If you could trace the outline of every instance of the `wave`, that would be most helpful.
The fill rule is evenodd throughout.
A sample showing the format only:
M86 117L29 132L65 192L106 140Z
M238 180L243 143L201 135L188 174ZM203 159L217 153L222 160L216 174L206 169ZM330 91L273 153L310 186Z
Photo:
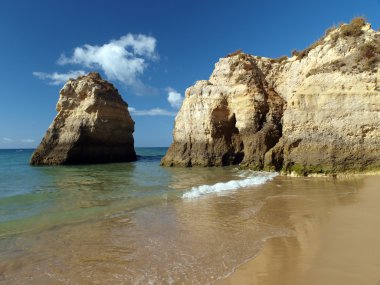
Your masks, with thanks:
M219 193L225 191L236 190L236 189L259 185L263 184L272 179L279 174L275 172L264 172L250 171L246 170L241 172L236 176L241 177L244 179L232 180L225 182L221 182L211 185L203 185L192 187L190 191L184 193L182 196L183 199L190 199L197 198L203 195L215 193Z

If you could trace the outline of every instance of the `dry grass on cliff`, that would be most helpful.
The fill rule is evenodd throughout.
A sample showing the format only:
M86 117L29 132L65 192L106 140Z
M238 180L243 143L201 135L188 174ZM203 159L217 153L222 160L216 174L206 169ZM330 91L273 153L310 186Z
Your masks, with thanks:
M348 74L359 73L364 71L373 72L377 72L380 62L380 38L369 42L364 42L360 43L357 47L357 52L354 53L346 57L335 60L335 61L326 63L316 68L312 69L307 73L307 77L318 74L323 73L335 72L339 71L343 74Z
M307 73L306 77L308 77L314 75L323 73L327 73L334 72L338 70L344 71L343 69L346 65L347 64L343 61L339 59L332 62L326 63L316 68L312 69Z
M359 48L359 53L357 57L357 62L359 62L363 61L363 69L366 70L375 70L377 69L377 65L380 61L380 40L376 40L376 41L364 43Z
M324 38L328 36L329 34L335 30L336 30L336 27L334 26L329 28L325 31L325 33L323 37L322 37L305 49L301 51L295 50L292 51L292 56L297 56L297 60L300 60L307 56L311 50L324 43ZM336 41L336 39L333 40Z
M233 72L240 66L246 71L252 70L252 56L241 51L242 50L238 50L226 56L228 57L232 57L236 56L236 59L238 60L233 60L231 63L230 68L231 72Z
M335 30L335 27L330 27L332 28L327 29L324 36L313 43L308 47L305 49L301 51L295 50L292 51L292 56L297 56L297 60L300 60L306 57L309 53L312 50L318 46L323 44L324 42L324 38L334 30Z
M331 44L334 45L341 36L342 38L349 37L360 37L363 33L362 27L363 28L367 21L364 17L357 17L353 19L349 24L339 24L340 31L332 34L337 28L336 26L331 27L326 30L324 36L315 42L305 49L301 51L293 50L292 52L292 56L297 56L297 59L300 60L307 56L311 50L324 43L325 38L330 35L331 37Z
M319 40L315 42L311 45L305 49L301 51L298 52L297 59L300 60L307 56L311 50L315 48L323 43L322 39L319 39Z
M270 59L270 62L273 63L282 63L282 62L287 60L289 58L286 56L281 56L281 57Z
M242 49L239 49L231 53L227 54L226 58L227 57L232 57L236 55L242 54L243 53Z
M352 20L349 24L341 25L340 30L340 35L344 37L357 37L363 34L362 28L366 23L367 22L365 18L363 17L357 17L353 19Z

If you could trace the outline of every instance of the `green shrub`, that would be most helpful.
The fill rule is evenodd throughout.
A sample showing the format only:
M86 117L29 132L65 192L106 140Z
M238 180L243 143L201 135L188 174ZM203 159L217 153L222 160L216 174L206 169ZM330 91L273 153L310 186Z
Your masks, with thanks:
M290 166L288 170L289 173L293 172L298 175L301 176L307 176L310 174L329 174L330 172L329 167L327 167L320 165L312 166L314 165L307 165L309 166L297 164L294 164Z

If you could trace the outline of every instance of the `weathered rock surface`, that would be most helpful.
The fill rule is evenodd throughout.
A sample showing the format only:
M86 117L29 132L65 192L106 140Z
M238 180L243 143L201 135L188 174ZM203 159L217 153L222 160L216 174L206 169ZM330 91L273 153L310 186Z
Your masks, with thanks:
M132 161L136 160L133 135L134 129L134 123L128 111L128 104L124 102L117 89L110 83L102 79L98 73L89 73L88 75L69 80L60 91L60 97L56 107L58 113L42 141L32 156L30 163L36 165L79 164L117 162Z
M238 164L257 169L276 170L288 173L295 172L301 174L358 171L380 168L380 33L371 29L370 25L357 20L348 25L344 25L330 32L306 50L289 58L272 59L254 56L238 52L218 61L209 80L198 81L195 85L187 89L185 99L176 119L173 134L174 141L162 161L162 165L173 166L218 166Z

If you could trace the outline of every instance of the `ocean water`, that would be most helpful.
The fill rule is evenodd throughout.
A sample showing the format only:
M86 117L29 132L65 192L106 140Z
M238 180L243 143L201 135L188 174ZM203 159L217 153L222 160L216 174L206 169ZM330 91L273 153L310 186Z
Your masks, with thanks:
M285 206L270 206L278 197L284 203L288 203L289 199L304 200L306 204L311 201L328 205L351 193L351 188L330 180L296 179L279 177L276 173L257 172L230 167L216 168L167 168L158 166L167 148L137 148L138 162L75 166L33 167L27 164L33 150L0 150L0 284L210 284L229 275L241 264L255 257L259 252L266 240L274 237L293 236L295 228L291 220L283 219L296 214ZM283 207L284 213L276 212Z

